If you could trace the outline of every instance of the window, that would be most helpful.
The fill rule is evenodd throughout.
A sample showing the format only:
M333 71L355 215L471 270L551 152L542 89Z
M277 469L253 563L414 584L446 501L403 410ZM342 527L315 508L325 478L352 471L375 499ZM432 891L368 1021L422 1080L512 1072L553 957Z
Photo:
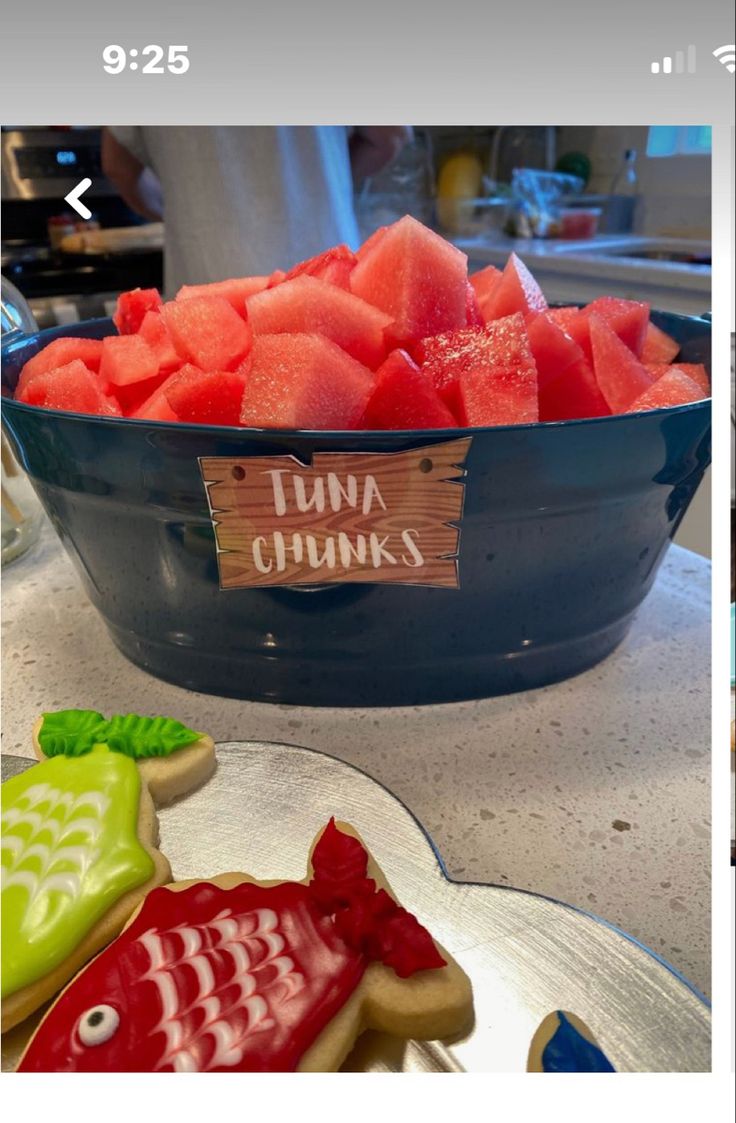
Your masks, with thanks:
M656 126L648 128L647 157L664 157L684 155L709 155L711 151L711 126Z

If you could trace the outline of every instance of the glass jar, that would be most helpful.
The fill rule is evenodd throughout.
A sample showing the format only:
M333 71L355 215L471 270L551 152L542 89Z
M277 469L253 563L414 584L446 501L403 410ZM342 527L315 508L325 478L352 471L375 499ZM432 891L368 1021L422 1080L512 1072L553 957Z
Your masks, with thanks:
M38 540L43 516L41 506L27 477L15 458L6 435L2 432L1 452L2 472L2 525L0 558L3 565L19 557ZM3 337L9 334L19 332L28 333L38 330L33 315L25 299L19 291L3 277L2 284L1 328Z
M43 516L40 504L27 477L15 459L5 434L2 432L2 513L1 560L3 566L25 553L38 539Z

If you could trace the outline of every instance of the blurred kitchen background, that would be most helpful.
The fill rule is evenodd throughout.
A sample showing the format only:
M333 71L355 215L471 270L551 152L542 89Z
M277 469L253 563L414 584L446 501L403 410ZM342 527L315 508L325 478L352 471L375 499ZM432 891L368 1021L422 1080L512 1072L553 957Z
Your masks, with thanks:
M408 212L436 229L467 253L471 271L490 264L502 267L512 249L526 262L551 302L584 303L605 294L647 301L656 309L694 315L708 313L711 304L710 177L710 128L697 126L617 127L560 126L416 127L413 140L390 166L357 187L354 204L362 236ZM111 314L118 292L135 287L163 286L163 225L145 222L130 210L102 174L99 128L3 128L2 135L2 273L27 298L40 328ZM710 481L707 475L676 537L676 542L710 556ZM63 197L85 176L93 182L83 199L93 214L87 223L70 211Z

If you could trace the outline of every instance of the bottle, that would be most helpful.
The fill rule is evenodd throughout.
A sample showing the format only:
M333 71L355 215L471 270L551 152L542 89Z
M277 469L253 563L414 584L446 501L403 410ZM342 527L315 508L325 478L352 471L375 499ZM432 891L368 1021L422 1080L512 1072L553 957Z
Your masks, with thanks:
M601 232L608 234L630 233L634 230L638 191L638 185L636 169L637 150L628 148L624 153L623 159L618 171L613 179L609 196L606 202Z
M627 149L624 153L623 160L612 182L610 194L631 197L636 195L638 182L636 169L637 151L633 149Z

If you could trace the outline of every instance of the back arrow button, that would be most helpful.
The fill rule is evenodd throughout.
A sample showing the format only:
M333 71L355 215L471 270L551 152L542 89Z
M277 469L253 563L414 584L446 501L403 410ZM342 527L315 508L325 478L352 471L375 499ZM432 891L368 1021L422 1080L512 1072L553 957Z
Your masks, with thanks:
M83 219L87 220L91 218L92 214L91 210L84 204L80 202L80 196L89 189L92 183L91 178L84 178L64 197L64 201L68 203Z

